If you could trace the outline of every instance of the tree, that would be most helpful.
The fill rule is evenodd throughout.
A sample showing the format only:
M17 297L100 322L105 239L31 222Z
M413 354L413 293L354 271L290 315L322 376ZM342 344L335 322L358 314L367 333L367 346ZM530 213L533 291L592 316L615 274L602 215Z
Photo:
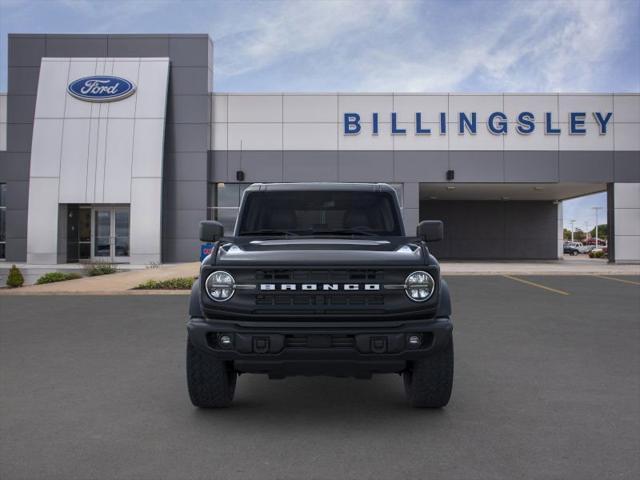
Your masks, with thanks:
M606 239L608 236L608 225L606 224L602 224L598 225L598 238L601 239ZM595 227L589 232L592 238L596 236Z
M6 282L6 285L12 288L21 287L24 282L24 278L21 272L14 263L9 272Z

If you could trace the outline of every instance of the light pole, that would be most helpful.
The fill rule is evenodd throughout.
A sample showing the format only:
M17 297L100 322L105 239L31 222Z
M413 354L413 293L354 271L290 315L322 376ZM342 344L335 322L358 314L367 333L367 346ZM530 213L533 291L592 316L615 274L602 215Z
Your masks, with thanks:
M598 211L603 209L603 207L595 207L595 206L591 208L595 211L595 220L596 218L595 227L595 233L596 241L595 239L596 245L595 243L596 250L598 247Z
M570 221L571 227L571 242L574 242L574 225L576 222L576 220L572 220Z

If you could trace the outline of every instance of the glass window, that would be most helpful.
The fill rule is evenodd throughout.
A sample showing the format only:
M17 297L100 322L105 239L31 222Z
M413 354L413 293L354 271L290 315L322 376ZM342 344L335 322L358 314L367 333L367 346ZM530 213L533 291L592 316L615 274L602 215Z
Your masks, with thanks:
M247 197L245 211L239 230L239 235L284 235L288 234L299 235L372 235L395 236L401 234L400 223L395 206L395 200L390 192L354 191L328 191L295 192L287 191L253 192Z
M241 199L245 189L251 184L248 183L210 183L208 191L208 219L221 222L225 226L225 230L228 234L233 233Z

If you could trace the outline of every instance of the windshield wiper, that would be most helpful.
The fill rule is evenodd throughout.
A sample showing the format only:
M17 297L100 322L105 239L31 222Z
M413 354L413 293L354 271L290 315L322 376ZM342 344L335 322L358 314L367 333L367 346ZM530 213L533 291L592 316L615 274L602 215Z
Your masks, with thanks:
M289 235L296 236L299 234L291 230L267 229L257 229L259 230L247 231L243 231L239 233L240 236L261 235Z

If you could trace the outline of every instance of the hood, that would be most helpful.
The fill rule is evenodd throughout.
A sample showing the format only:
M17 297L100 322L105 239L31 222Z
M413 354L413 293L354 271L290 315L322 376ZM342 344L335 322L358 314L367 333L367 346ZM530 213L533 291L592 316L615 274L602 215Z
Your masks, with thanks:
M406 237L383 237L374 239L330 238L297 238L275 239L235 238L229 241L223 240L218 251L216 265L227 266L278 265L341 265L396 266L425 264L423 249L420 244Z

